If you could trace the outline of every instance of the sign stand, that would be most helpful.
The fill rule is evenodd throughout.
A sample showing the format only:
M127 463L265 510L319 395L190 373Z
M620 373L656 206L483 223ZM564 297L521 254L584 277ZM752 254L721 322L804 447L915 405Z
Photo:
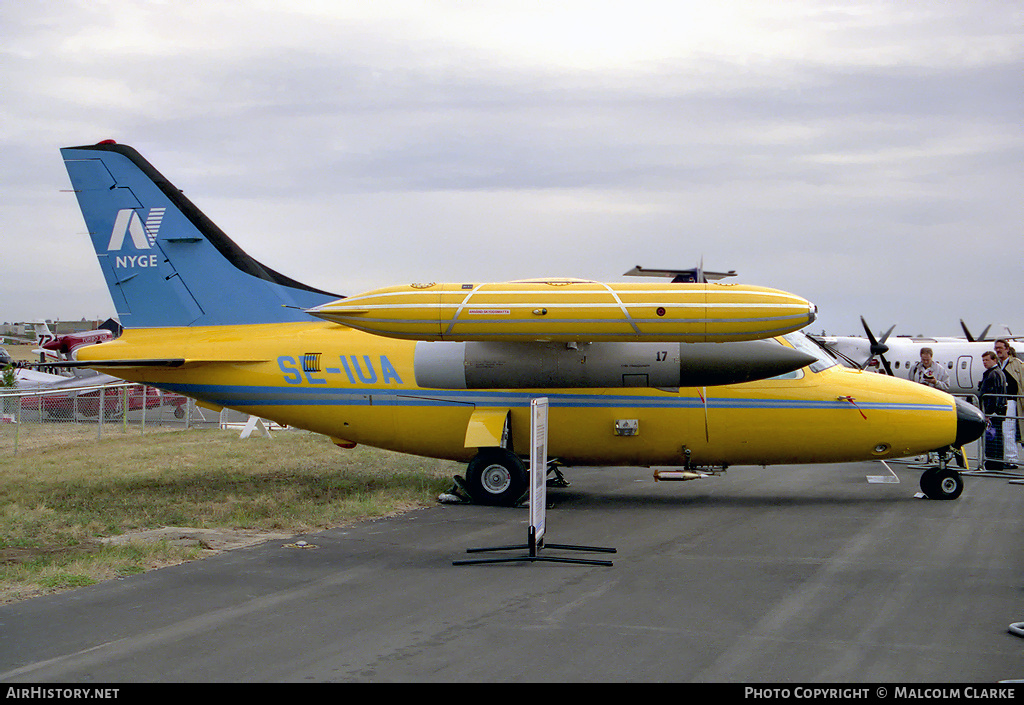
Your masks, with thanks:
M546 530L546 486L548 398L531 399L531 433L529 507L530 512L527 544L495 547L467 549L467 553L476 553L526 549L529 553L525 556L471 559L453 561L453 565L511 562L534 562L539 561L611 566L611 561L593 559L540 555L542 548L549 548L587 552L615 553L617 549L611 548L545 543L544 538Z

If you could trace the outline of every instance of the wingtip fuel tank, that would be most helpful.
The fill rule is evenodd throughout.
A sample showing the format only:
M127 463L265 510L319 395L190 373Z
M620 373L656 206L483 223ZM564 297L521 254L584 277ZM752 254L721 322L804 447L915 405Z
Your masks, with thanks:
M306 309L310 315L385 337L425 341L482 342L666 342L709 343L758 340L799 330L815 320L816 307L809 301L788 292L763 287L720 283L681 284L607 283L574 279L544 279L498 283L431 283L388 287Z

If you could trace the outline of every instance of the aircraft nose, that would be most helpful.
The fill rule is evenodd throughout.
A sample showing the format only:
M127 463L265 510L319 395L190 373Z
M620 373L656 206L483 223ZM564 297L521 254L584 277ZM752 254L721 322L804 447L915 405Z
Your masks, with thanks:
M978 408L960 398L956 398L957 427L956 436L953 447L957 448L978 438L984 433L986 426L986 421L984 416Z

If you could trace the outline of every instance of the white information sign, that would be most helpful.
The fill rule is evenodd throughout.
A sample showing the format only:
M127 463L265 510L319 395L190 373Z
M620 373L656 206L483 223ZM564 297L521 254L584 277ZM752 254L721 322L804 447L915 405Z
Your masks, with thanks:
M527 545L466 549L471 553L506 550L516 548L528 548L528 556L505 558L493 558L453 561L454 565L524 561L542 561L611 566L611 561L539 555L541 548L552 548L579 551L615 553L616 549L610 548L557 544L543 544L546 526L548 441L548 398L531 399L530 467L529 498L530 525Z
M542 545L542 539L545 531L546 517L546 487L548 436L548 398L531 399L531 436L530 459L530 485L529 500L530 524L535 547Z

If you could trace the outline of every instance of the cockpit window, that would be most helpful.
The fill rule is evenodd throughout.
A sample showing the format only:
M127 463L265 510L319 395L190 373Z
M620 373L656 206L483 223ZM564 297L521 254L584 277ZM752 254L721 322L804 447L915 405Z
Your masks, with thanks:
M816 361L809 365L812 372L819 372L837 364L837 361L824 352L819 346L812 341L802 332L795 332L781 336L797 350L803 352L816 358Z

